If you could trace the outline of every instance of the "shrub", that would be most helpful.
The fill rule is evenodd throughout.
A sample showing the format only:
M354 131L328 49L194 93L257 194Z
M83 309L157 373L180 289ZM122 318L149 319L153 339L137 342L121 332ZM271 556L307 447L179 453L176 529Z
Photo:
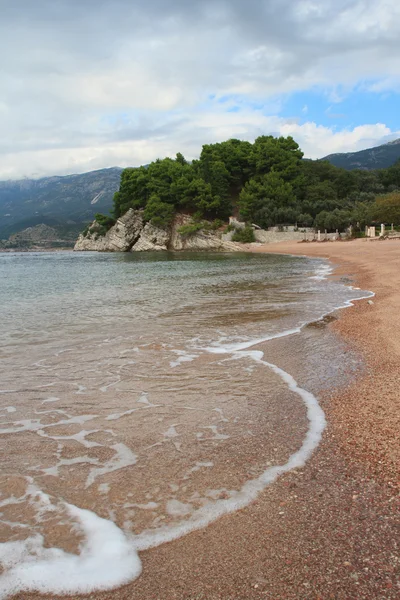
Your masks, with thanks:
M200 222L201 223L190 223L182 226L178 229L178 233L179 233L184 237L189 237L204 228L204 223Z
M88 229L88 233L90 234L96 239L105 235L107 235L106 234L108 230L105 226L96 224L98 225L91 227Z
M232 238L232 241L243 243L251 243L256 241L253 229L248 225L247 225L242 229L236 229L234 234Z
M219 219L215 219L211 224L210 228L214 231L218 230L223 225L223 221Z
M96 213L95 215L95 219L102 229L104 227L107 232L116 222L115 219L109 216L104 215L100 213Z

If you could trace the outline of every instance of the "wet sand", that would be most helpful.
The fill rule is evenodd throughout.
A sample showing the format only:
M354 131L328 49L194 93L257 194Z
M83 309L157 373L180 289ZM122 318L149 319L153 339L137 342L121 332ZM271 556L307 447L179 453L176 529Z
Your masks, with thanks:
M350 387L344 389L340 375L336 386L331 382L320 400L329 421L321 444L305 467L284 475L247 508L220 519L206 529L192 533L179 540L142 553L143 574L134 582L115 591L79 596L86 599L192 600L269 599L393 599L399 597L399 510L397 482L399 459L398 445L400 381L399 367L400 341L398 334L400 323L400 241L369 242L361 241L339 243L279 244L257 247L254 251L298 254L326 257L338 264L334 277L348 277L361 287L376 292L372 305L366 300L358 301L354 307L339 312L340 318L326 325L328 335L341 335L348 347L342 351L361 353L365 363ZM268 352L273 352L275 364L285 368L287 356L282 349L285 343L276 340ZM293 375L297 377L295 356L301 355L301 342L293 341ZM22 593L14 597L19 599L38 598L43 596ZM249 459L244 452L240 458L245 466Z
M285 253L324 257L337 265L334 276L348 274L358 287L374 291L375 299L357 302L354 307L341 313L339 321L332 327L345 338L349 345L361 352L366 363L367 370L363 377L359 379L347 390L333 397L329 412L332 422L340 433L340 442L344 450L350 453L352 459L361 461L373 476L378 476L394 487L399 485L400 445L400 243L397 239L376 241L356 240L348 242L290 243L264 245L254 248L255 252Z

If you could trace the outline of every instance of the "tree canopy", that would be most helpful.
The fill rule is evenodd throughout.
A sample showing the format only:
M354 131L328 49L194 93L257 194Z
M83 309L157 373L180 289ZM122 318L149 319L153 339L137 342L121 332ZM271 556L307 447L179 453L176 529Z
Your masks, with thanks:
M327 161L314 161L305 159L298 145L292 137L259 136L253 143L234 139L219 143L204 145L198 159L190 162L179 152L175 158L159 159L144 167L126 169L122 172L119 191L114 196L113 218L118 218L130 208L144 208L144 219L162 227L168 227L177 211L191 214L197 222L205 218L226 220L231 214L262 227L285 224L295 224L331 230L342 229L351 224L362 229L366 223L374 220L400 224L398 201L400 194L400 161L391 167L374 171L355 170L351 171L336 167Z

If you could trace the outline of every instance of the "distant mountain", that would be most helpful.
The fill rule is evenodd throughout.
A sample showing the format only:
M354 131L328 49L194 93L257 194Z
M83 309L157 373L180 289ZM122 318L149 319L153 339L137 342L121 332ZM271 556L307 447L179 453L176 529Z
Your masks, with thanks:
M44 224L40 224L35 226L27 228L12 235L6 240L0 239L0 251L7 250L22 250L37 249L60 248L73 248L77 235L77 230L74 231L73 228L63 227L52 228Z
M0 182L0 239L7 238L11 235L24 229L42 224L55 228L65 237L69 233L74 236L84 225L92 220L96 212L108 213L112 207L113 194L119 189L121 168L116 167L89 172L78 175L48 177L35 180L29 179L4 181Z
M356 152L331 154L320 160L327 160L337 167L341 167L350 170L358 169L369 170L391 167L396 161L400 159L400 139L372 148Z

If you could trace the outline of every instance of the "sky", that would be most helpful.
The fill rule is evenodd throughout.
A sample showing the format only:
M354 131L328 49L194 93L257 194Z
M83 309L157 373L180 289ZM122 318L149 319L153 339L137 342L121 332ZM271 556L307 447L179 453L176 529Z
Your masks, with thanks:
M20 0L0 0L0 179L69 174L114 166L136 166L181 152L190 160L199 156L202 144L237 138L252 141L260 135L292 135L308 158L320 158L330 153L356 151L400 138L400 2L396 0Z

